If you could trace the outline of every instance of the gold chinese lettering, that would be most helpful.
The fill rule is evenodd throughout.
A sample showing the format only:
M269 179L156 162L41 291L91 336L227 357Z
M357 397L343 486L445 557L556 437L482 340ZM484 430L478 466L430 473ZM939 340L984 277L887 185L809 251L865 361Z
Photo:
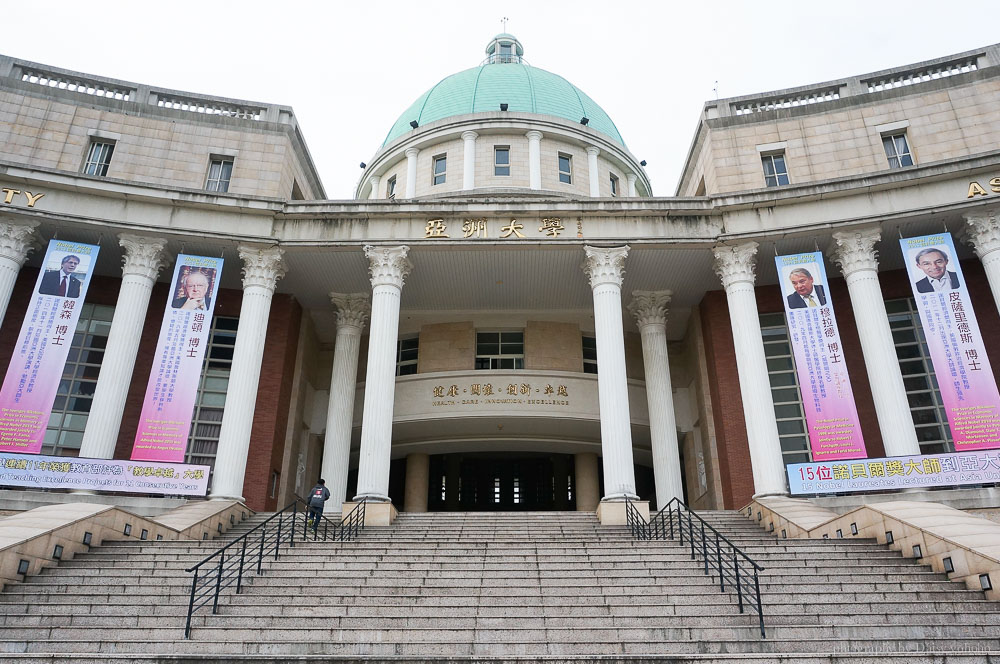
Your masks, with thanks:
M492 385L488 383L483 385L482 390L482 395L487 396L493 395L494 393Z
M457 396L458 394L458 386L456 385L451 385L448 390L447 392L448 396L453 397Z
M558 237L561 232L565 230L565 228L561 222L561 218L541 218L541 224L538 230L547 236L552 237Z
M480 395L481 393L480 388L480 384L471 384L470 387L470 394L475 395Z
M425 238L435 238L437 237L446 238L450 237L445 233L447 227L442 218L435 218L427 221L425 228Z
M565 385L559 385L557 389L557 396L561 396L568 397L568 393L567 386Z
M544 389L544 394L546 395L550 395L554 393L554 388L550 385L546 385Z
M510 237L512 235L522 239L526 237L520 231L524 229L524 224L518 223L516 219L511 219L510 223L506 226L502 226L501 231L500 238L503 239Z
M524 395L529 394L530 394L531 388L530 389L530 384L521 384L520 387L520 393Z
M507 394L512 396L516 395L518 390L517 385L511 384L510 383L507 387Z
M488 237L487 226L487 218L468 218L463 220L462 229L464 238L477 237Z
M439 398L444 398L444 386L435 386L433 389L433 396Z

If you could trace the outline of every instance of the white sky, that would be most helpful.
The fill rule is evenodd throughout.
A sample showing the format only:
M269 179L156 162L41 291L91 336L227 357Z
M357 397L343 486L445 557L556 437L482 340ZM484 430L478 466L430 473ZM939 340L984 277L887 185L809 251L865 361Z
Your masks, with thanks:
M985 46L1000 40L993 15L984 3L962 6L930 0L816 2L809 0L754 2L615 2L607 0L474 2L421 0L358 3L244 0L187 1L34 0L19 12L8 11L0 33L0 53L83 72L193 92L293 106L330 199L352 198L362 162L370 160L399 114L441 78L480 63L490 37L501 31L500 18L509 16L508 31L520 38L529 64L557 73L582 89L609 113L633 154L645 160L655 195L672 196L704 101L713 98L716 80L720 98L808 84L888 68Z

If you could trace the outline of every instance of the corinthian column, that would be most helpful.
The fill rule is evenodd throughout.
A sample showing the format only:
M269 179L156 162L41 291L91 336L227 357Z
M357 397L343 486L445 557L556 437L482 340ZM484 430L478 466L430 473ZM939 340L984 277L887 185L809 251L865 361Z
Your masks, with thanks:
M158 275L165 262L164 246L167 240L120 233L119 241L124 250L121 286L96 387L94 398L81 445L80 457L108 459L113 457L147 310L152 289Z
M833 233L835 244L831 258L840 265L848 287L866 366L886 456L895 456L920 454L919 448L877 274L878 265L875 244L881 238L878 228L870 228L865 230Z
M734 342L739 382L746 425L756 497L786 494L784 468L774 410L754 289L754 272L757 243L750 242L734 246L718 246L713 249L716 258L715 269L726 291Z
M602 501L636 500L630 421L624 349L624 335L622 321L621 287L624 270L624 261L630 248L626 246L607 249L585 246L586 259L582 267L589 278L593 292L598 368L598 380L605 495Z
M214 470L211 498L243 500L242 494L248 453L270 307L277 280L284 275L283 250L277 247L262 248L242 245L237 248L243 263L243 296L229 381Z
M16 279L27 258L28 253L32 251L37 241L35 230L38 222L26 222L0 221L0 322L3 322Z
M378 502L389 502L388 491L395 381L395 371L401 289L412 267L407 258L409 246L377 247L368 245L363 248L370 263L371 282L373 287L368 355L363 413L357 500L364 498Z
M683 483L679 456L665 328L667 307L673 291L635 291L628 309L635 318L641 334L648 406L657 508L661 509L674 497L683 500Z
M973 246L984 267L990 287L996 306L1000 311L1000 229L995 210L986 210L965 214L967 224L963 238Z
M337 311L337 326L321 473L331 493L334 509L339 508L346 498L353 415L361 334L370 311L370 303L368 294L347 294L329 293L330 298Z

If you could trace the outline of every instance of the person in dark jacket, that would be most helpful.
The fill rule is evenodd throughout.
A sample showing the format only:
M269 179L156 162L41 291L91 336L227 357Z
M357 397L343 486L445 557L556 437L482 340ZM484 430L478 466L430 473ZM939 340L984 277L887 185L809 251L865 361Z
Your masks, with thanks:
M318 528L319 522L323 513L325 502L330 498L331 494L328 488L326 488L324 479L319 479L316 485L311 489L308 501L308 506L309 510L308 515L309 523L312 527L315 535Z

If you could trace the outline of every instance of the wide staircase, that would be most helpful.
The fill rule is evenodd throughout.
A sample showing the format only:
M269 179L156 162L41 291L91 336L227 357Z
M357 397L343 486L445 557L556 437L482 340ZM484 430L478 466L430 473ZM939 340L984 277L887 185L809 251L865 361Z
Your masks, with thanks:
M859 540L781 540L734 512L706 512L703 516L765 568L760 580L768 638L761 639L756 614L738 612L736 598L705 573L703 564L675 542L635 541L624 527L602 527L590 512L401 514L391 527L368 528L353 542L298 542L249 581L241 595L223 594L217 616L206 610L195 614L191 639L183 638L191 576L183 571L219 547L219 542L112 542L0 593L0 661L46 663L116 662L426 662L685 662L734 661L803 663L840 662L969 664L1000 661L1000 603L990 602L874 542ZM265 517L259 514L241 527L244 531Z

